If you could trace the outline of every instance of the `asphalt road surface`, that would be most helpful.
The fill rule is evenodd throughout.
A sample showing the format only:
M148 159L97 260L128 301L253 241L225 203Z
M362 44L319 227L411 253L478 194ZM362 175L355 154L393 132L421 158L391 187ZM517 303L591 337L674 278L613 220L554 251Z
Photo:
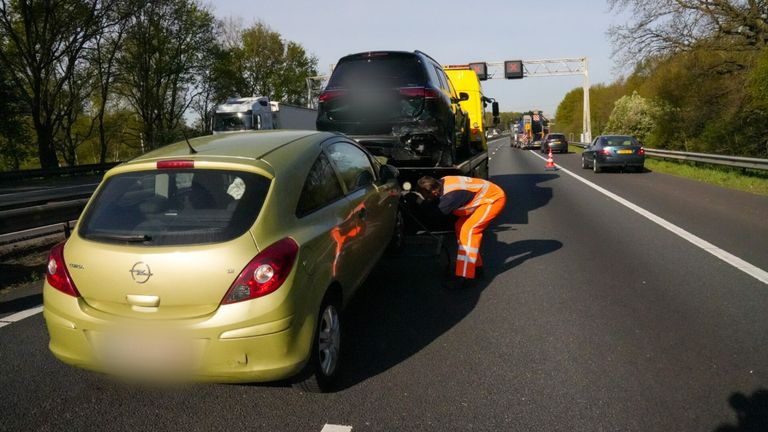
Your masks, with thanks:
M594 173L579 168L579 154L556 155L554 160L562 167L754 266L757 276L732 265L561 170L544 171L544 161L535 153L510 148L503 138L491 142L491 179L508 191L507 207L483 238L482 253L489 273L471 289L457 292L444 290L439 283L445 262L424 245L414 245L402 256L384 258L346 312L345 371L336 393L304 394L282 383L266 385L193 385L163 389L121 382L60 364L47 352L47 335L41 313L0 328L0 430L89 430L112 431L160 430L415 431L727 431L768 430L768 285L758 278L768 267L768 198L712 187L656 173ZM0 321L18 309L0 302ZM23 297L14 303L31 306Z

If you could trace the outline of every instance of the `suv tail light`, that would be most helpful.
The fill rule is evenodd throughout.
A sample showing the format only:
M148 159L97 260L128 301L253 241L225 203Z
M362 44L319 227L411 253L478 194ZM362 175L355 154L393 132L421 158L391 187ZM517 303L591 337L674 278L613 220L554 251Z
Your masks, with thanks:
M319 95L319 102L324 102L329 101L338 97L343 96L345 92L342 90L330 90L324 92Z
M46 279L49 285L58 290L73 297L80 297L80 294L76 288L67 270L63 257L63 249L65 242L61 242L53 247L49 255L46 273Z
M299 248L296 242L290 238L284 238L268 247L252 259L236 279L222 300L221 304L231 304L264 296L275 291L280 287L292 270Z
M640 155L645 155L645 152L644 148L641 147L641 148L637 150L637 154Z
M428 99L435 99L439 96L437 90L429 88L421 87L404 87L399 89L400 94L406 97L422 97Z

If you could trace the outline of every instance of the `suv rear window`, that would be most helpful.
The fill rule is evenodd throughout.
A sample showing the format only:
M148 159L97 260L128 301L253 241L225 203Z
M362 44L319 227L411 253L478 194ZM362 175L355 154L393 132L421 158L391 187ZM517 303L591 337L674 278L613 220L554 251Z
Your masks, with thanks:
M129 243L152 246L181 245L221 242L233 239L245 233L254 222L262 208L271 180L253 173L222 170L177 170L173 169L124 173L112 177L104 184L82 220L79 231L81 237L91 240L125 244Z
M365 55L346 57L339 62L334 70L326 89L342 88L399 87L424 86L426 82L426 75L420 61L416 56L409 54L375 53L371 56Z

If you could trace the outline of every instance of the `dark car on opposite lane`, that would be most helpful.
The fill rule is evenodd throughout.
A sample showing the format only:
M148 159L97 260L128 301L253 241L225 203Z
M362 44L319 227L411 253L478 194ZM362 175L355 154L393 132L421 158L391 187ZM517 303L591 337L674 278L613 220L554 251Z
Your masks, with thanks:
M635 137L627 135L602 135L595 138L589 146L582 152L582 162L581 166L585 169L592 168L595 173L599 173L606 168L631 168L639 172L644 170L645 151L639 142Z
M568 141L565 135L561 133L548 133L545 137L541 142L541 153L548 153L550 149L554 152L561 153L568 153Z

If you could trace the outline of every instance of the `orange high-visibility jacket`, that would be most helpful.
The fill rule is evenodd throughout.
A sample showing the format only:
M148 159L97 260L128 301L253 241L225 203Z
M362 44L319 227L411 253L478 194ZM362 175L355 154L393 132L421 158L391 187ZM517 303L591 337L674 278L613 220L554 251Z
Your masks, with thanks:
M457 216L466 216L472 213L478 207L483 204L490 204L505 196L503 190L496 185L486 180L461 176L447 176L442 178L443 184L443 193L444 195L453 191L462 190L473 192L475 195L467 204L453 211L453 214Z

